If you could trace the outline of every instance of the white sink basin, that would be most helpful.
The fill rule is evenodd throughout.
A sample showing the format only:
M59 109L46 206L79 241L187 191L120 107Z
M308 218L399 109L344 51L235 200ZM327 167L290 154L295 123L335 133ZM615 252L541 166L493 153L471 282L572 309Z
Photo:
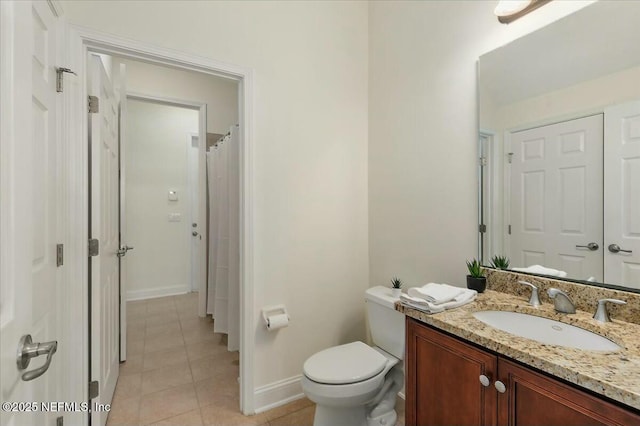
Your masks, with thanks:
M591 351L613 352L622 349L619 345L608 339L590 331L554 320L521 313L505 311L481 311L473 314L475 318L490 326L514 335L534 340L541 343Z

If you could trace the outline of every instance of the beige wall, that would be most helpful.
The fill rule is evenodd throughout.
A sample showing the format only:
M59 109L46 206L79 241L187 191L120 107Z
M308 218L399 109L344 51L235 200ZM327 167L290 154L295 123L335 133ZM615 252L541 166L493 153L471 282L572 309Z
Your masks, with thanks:
M368 94L367 3L363 2L163 1L62 2L69 22L114 34L255 69L254 205L255 223L255 304L254 317L256 321L255 385L260 386L301 374L304 360L319 349L365 337L363 292L368 286L367 165L367 112ZM291 319L290 327L268 334L260 321L260 307L278 303L287 304Z
M479 56L582 7L590 2L562 1L552 2L510 25L499 24L493 13L496 1L428 1L422 2L374 1L369 4L369 219L370 285L386 284L392 276L402 277L409 286L433 281L465 286L465 260L477 256L477 127L476 62Z
M126 64L126 79L127 91L139 94L197 102L207 103L207 132L225 134L230 127L238 123L238 85L236 81L195 72L181 70L114 57L113 62L114 70L121 64Z
M135 248L127 257L124 263L127 280L127 299L134 299L161 296L189 291L190 245L190 217L187 178L187 135L198 132L199 112L194 110L154 103L129 100L127 107L127 142L124 148L126 179L125 193L126 197L125 213L126 223L126 244ZM168 201L168 190L178 191L178 201ZM169 222L168 214L181 214L181 221Z

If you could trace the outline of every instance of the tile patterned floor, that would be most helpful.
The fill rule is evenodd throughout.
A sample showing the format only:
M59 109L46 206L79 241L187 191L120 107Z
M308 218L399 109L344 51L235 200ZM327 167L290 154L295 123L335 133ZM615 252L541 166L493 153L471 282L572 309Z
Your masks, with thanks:
M108 426L144 426L148 425L167 426L261 426L312 425L316 406L305 398L254 416L243 416L239 411L239 386L237 380L239 372L238 352L227 352L225 336L213 333L213 322L210 318L202 319L197 316L197 292L184 295L167 297L127 303L127 361L120 366L120 373L107 423ZM404 403L399 399L399 425L404 425Z

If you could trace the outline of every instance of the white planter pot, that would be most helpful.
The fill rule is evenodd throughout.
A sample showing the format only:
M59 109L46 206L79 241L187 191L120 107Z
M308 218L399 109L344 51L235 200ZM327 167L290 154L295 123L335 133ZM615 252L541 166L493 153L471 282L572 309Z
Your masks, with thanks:
M392 296L395 297L399 298L402 292L402 289L400 288L391 288Z

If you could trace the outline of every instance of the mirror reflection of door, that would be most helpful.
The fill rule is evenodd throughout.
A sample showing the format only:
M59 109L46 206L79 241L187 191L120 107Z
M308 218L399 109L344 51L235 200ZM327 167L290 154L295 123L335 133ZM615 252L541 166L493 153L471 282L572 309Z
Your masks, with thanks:
M596 281L640 290L640 53L638 17L640 13L640 2L596 2L575 13L481 56L478 64L479 122L480 134L489 133L486 169L480 174L483 200L479 217L486 226L486 233L479 238L480 254L486 264L495 255L505 255L511 258L510 268L539 265L548 269L537 272L546 275L564 275L571 279ZM555 134L542 132L586 117L600 117L601 160L591 157L591 139L580 141L576 134L580 129L561 129ZM600 161L600 173L591 164ZM548 138L543 142L536 142L536 138ZM542 165L542 156L550 163Z
M510 221L511 227L509 258L513 267L527 267L538 265L564 272L577 279L602 281L604 276L602 242L603 230L602 189L603 122L602 114L511 133L512 162L511 167Z

